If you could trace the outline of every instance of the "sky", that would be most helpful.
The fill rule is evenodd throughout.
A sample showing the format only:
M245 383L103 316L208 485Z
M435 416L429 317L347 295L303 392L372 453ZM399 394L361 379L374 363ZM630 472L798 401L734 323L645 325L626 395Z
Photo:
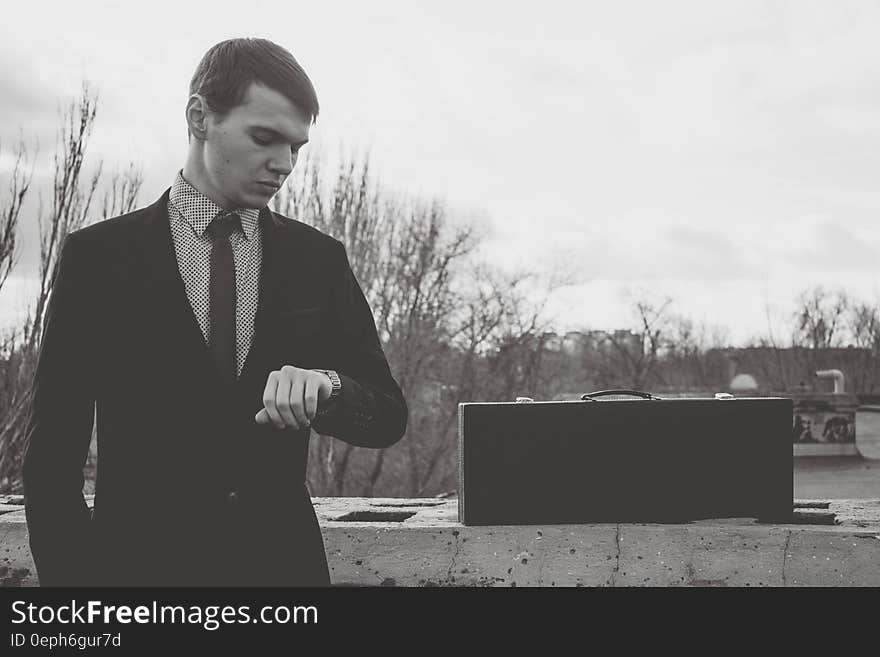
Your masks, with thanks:
M183 114L190 76L202 55L213 43L235 36L263 36L288 47L310 75L322 106L309 149L367 151L383 185L418 197L443 199L458 216L477 218L487 229L480 256L502 268L564 273L566 282L547 298L548 315L559 330L631 327L630 301L640 296L671 297L670 311L724 330L733 344L784 328L800 291L817 285L844 290L863 301L880 302L877 260L880 238L880 7L876 2L663 1L585 2L285 2L80 2L17 3L0 27L0 185L8 182L10 146L20 133L40 141L37 181L48 179L58 106L72 99L85 78L99 91L98 116L87 162L102 158L106 168L134 161L144 167L143 205L159 197L182 165L187 147ZM32 212L25 219L22 260L0 293L0 327L16 323L36 289L36 231Z

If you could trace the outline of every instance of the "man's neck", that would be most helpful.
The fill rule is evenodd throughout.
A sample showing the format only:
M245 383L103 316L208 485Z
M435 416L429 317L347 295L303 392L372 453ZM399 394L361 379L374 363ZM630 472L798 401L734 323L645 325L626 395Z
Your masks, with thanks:
M225 210L234 209L224 195L213 188L209 181L201 162L190 152L185 163L182 171L182 175L185 181L195 189Z

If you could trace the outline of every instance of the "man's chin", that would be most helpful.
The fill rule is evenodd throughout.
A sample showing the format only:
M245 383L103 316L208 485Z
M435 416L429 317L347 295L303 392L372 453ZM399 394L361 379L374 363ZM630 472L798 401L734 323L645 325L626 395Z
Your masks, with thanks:
M275 196L275 192L257 193L244 194L240 199L240 207L248 209L261 209L267 206L271 199Z

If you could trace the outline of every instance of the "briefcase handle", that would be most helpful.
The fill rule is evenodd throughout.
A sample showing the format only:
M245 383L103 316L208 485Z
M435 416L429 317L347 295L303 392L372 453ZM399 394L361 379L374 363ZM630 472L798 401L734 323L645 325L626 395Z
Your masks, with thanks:
M588 401L596 401L599 397L615 395L627 395L639 397L648 400L661 400L661 398L647 392L628 389L611 389L609 390L601 390L590 393L586 393L581 396L581 400Z

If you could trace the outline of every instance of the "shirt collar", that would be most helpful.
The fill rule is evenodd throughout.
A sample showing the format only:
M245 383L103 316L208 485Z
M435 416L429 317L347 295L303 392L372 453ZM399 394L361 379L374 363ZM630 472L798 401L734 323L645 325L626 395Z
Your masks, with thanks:
M170 192L169 200L191 226L199 237L202 237L208 225L223 209L185 180L180 169L176 176ZM259 210L250 208L236 208L232 210L241 218L241 225L246 239L251 240L258 224Z

